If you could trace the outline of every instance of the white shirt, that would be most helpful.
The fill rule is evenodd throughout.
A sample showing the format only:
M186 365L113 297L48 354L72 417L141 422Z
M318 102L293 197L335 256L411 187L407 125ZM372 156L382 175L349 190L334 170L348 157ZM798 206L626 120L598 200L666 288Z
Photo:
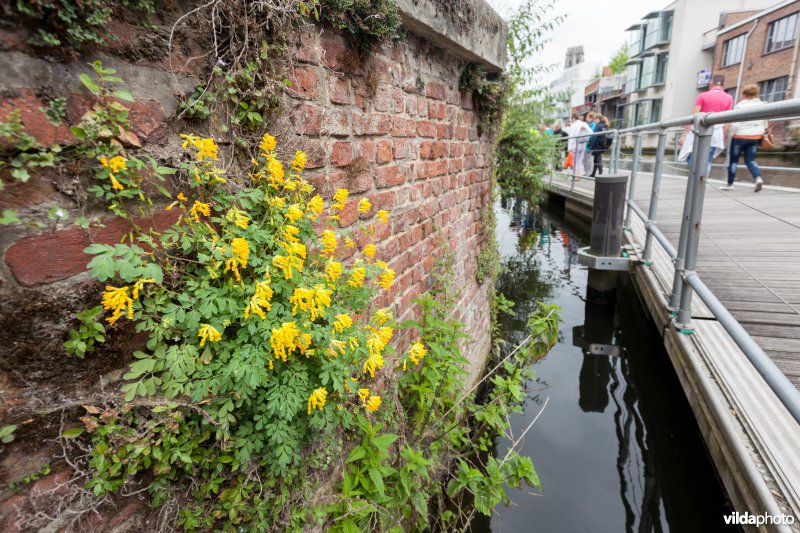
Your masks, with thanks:
M754 120L750 121L740 122L732 124L731 129L731 135L748 136L757 136L762 135L766 132L768 125L768 121L764 120ZM737 103L734 109L746 109L766 104L765 102L758 98L751 99L745 99Z
M591 133L592 131L588 124L580 120L574 120L568 129L569 136L573 136L578 135L584 133ZM576 147L576 139L570 139L569 142L568 148L570 151L574 151ZM588 137L578 140L581 142L585 142L590 138Z

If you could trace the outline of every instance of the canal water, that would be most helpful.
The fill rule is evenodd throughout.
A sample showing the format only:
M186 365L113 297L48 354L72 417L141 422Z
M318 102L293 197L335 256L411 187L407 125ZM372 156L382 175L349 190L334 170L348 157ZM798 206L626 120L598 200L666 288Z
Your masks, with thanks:
M511 418L512 434L517 436L542 412L519 450L532 459L543 487L540 494L508 489L515 506L498 508L492 518L480 518L473 523L473 532L661 532L726 531L722 516L732 511L710 461L695 420L654 325L649 320L629 282L621 287L614 311L585 305L587 270L577 264L577 250L587 242L587 228L567 223L560 212L547 210L533 211L516 201L496 206L498 243L506 266L498 281L498 290L516 303L514 316L503 317L502 326L510 350L527 336L526 322L539 300L560 305L563 323L557 345L545 358L533 364L538 381L528 383L529 394L524 413ZM499 437L495 452L502 457L508 449L509 441ZM605 345L603 356L590 352L590 344Z

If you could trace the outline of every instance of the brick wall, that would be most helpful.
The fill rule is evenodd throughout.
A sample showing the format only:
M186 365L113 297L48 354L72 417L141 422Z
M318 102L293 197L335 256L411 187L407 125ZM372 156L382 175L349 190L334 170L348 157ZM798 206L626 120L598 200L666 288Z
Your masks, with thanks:
M471 338L464 352L471 358L473 379L482 369L490 344L487 286L475 282L476 260L482 244L480 211L490 203L492 139L478 133L478 120L470 98L457 90L464 62L413 34L394 46L384 46L367 55L359 55L340 34L311 27L300 30L300 41L282 115L272 121L280 125L279 142L305 148L309 154L307 177L326 199L339 187L349 187L353 199L341 216L344 224L353 224L358 197L368 194L375 208L391 210L390 223L379 236L378 253L398 274L389 299L399 319L408 319L416 313L411 301L429 288L433 263L447 245L454 255L454 291L458 290L457 312ZM105 346L80 361L66 354L61 346L78 310L98 304L101 287L84 273L88 257L82 251L89 242L116 242L128 229L123 221L109 218L104 207L81 195L78 183L89 181L78 166L35 174L27 184L12 183L7 174L2 176L7 186L0 194L0 208L15 208L24 218L42 222L43 226L20 225L0 228L0 265L0 394L0 424L18 424L17 437L0 458L0 481L5 485L53 461L60 449L50 439L58 433L63 419L82 415L81 405L113 393L139 339L125 325L114 330ZM47 97L66 96L69 122L77 122L89 103L77 77L96 56L119 70L136 100L130 113L134 131L146 152L169 164L177 162L180 132L204 129L176 118L177 94L190 92L203 76L202 64L192 59L206 52L201 32L187 32L169 57L163 36L180 13L162 14L155 30L142 30L135 20L115 22L113 29L120 39L70 63L58 63L27 46L25 29L0 29L0 118L19 108L27 130L43 143L70 143L69 129L50 125L41 109ZM0 515L4 532L17 528L20 509L31 509L31 501L6 489L0 493ZM45 215L56 204L72 215L98 216L106 227L85 231L73 225L57 225ZM54 487L66 474L61 469L31 486ZM166 214L141 222L162 228L172 222ZM142 499L119 504L140 506ZM119 511L112 512L114 524L119 523ZM104 521L97 530L114 527ZM173 75L169 64L181 66ZM134 53L143 46L149 53Z

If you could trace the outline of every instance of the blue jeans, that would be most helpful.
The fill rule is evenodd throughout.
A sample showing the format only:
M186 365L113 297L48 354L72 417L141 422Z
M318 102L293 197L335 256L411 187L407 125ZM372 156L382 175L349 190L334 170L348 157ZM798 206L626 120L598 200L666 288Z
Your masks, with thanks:
M730 186L734 183L739 160L742 153L744 153L745 164L752 175L754 179L761 176L760 169L755 161L755 158L761 141L758 139L743 139L733 138L730 147L730 160L728 168L728 176L727 181Z
M712 147L709 152L708 157L708 164L706 176L710 176L712 169L712 163L714 156L715 149ZM690 152L686 162L691 172L692 164L692 158L693 154Z

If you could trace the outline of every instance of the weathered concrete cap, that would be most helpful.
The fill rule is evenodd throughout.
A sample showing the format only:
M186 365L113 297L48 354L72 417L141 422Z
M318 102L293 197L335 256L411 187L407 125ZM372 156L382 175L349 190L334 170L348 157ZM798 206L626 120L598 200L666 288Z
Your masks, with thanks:
M404 26L407 30L420 36L460 58L483 65L488 72L497 72L505 68L506 41L508 30L506 22L483 0L398 0L397 4L400 10Z
M617 173L619 174L608 174L600 175L595 177L595 183L606 183L610 184L617 183L626 183L628 180L629 174Z

